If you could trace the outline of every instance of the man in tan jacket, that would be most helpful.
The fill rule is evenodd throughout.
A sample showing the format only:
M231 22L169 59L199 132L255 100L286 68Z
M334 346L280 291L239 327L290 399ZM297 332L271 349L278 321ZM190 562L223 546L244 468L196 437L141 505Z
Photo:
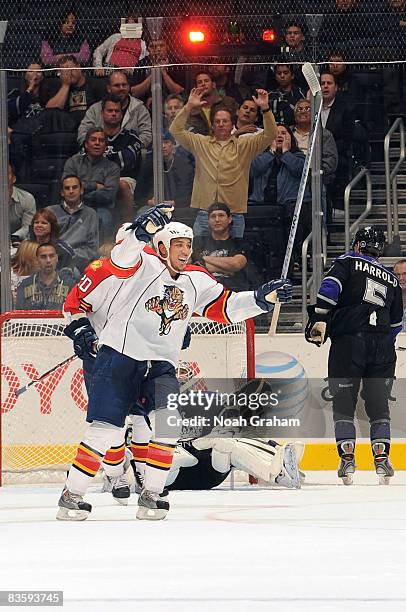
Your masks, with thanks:
M209 234L207 209L215 200L228 204L233 216L232 237L242 238L245 226L244 214L247 210L248 187L250 164L253 159L270 145L276 137L276 124L268 104L268 94L266 90L258 89L257 96L252 97L263 114L264 131L247 138L238 138L232 134L233 122L229 109L218 109L213 116L213 136L205 136L189 132L185 129L189 114L205 105L203 89L193 88L187 103L172 122L170 130L177 142L193 153L196 164L191 204L192 208L199 209L193 230L196 236Z

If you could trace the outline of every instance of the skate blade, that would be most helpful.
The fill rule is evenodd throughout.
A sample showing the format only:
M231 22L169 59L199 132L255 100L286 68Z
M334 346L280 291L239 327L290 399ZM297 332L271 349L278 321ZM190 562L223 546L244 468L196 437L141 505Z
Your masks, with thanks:
M341 477L344 485L348 486L353 484L354 475L352 474L348 474L345 476Z
M168 511L164 509L155 509L147 508L143 506L139 506L136 516L136 519L141 520L163 520L166 516Z
M390 478L392 477L382 474L378 474L379 481L379 485L389 485L390 483Z
M59 507L56 517L57 520L66 521L82 521L86 520L90 513L85 510L78 510L70 509L62 507Z
M113 498L119 505L126 506L128 505L129 497L125 498L120 498L113 496Z

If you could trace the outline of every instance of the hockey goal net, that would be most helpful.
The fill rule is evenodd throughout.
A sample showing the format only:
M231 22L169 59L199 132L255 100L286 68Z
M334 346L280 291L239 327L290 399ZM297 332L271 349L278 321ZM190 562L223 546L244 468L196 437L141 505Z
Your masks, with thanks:
M73 355L72 343L63 333L64 323L60 311L14 311L0 316L1 404L0 427L0 484L31 482L51 482L59 477L69 466L86 426L85 420L87 400L80 359L74 358L55 369L40 381L21 393L21 389ZM255 374L254 327L251 320L242 323L223 325L196 316L191 322L192 340L189 349L182 351L179 371L187 371L197 378L252 378Z

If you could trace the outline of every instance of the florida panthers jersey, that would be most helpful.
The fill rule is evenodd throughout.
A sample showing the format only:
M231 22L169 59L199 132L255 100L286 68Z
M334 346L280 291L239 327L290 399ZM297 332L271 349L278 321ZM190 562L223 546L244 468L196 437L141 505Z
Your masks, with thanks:
M368 255L352 252L339 256L330 269L321 284L317 299L316 312L323 313L332 312L330 333L331 337L363 331L387 333L392 330L394 336L401 330L403 312L402 293L397 279L394 274L383 266L374 258Z
M136 360L162 360L170 362L176 367L188 322L194 313L222 323L239 322L262 312L255 301L253 292L234 293L224 288L203 267L190 265L174 278L170 274L168 268L151 248L136 240L132 232L124 241L114 247L110 260L106 260L95 270L96 261L91 265L66 302L65 310L87 313L99 336L99 345L106 345Z
M84 276L81 279L70 292L67 297L64 304L63 313L68 323L75 318L87 316L97 335L99 336L105 324L110 305L116 292L124 281L114 276L111 271L111 268L107 259L100 259L92 262L85 270Z

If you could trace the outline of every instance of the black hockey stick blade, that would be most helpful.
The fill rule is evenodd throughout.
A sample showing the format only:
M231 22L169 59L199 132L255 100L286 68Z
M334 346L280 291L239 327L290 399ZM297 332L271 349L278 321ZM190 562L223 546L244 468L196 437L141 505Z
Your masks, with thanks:
M36 379L31 381L24 386L20 388L15 391L15 395L18 397L28 390L31 386L35 385L61 367L77 358L77 354L74 354L54 366Z

